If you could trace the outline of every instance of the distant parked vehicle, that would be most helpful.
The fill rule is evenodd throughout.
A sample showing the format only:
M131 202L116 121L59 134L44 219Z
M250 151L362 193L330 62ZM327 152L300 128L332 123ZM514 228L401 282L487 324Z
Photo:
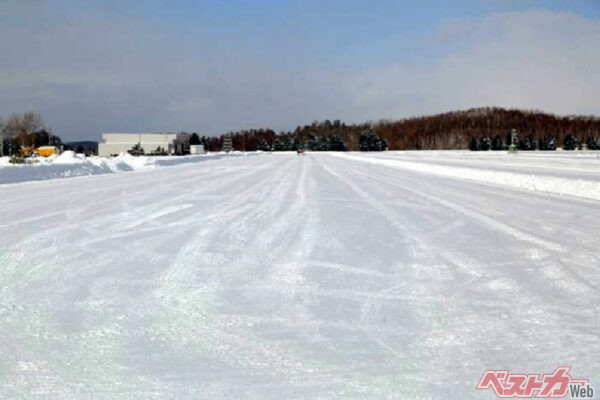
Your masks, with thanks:
M305 150L303 149L297 149L297 155L303 155L305 154Z

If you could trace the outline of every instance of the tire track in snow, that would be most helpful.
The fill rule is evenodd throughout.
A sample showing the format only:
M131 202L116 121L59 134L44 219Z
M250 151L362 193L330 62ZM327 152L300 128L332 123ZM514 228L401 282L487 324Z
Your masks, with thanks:
M556 286L564 295L564 301L580 297L581 293L590 291L600 292L600 287L594 283L594 279L590 279L590 274L583 274L581 270L577 271L572 266L574 258L585 258L584 264L592 260L596 265L600 265L597 250L581 243L577 244L576 248L567 248L556 243L539 238L550 246L544 246L547 254L541 254L537 251L533 251L532 258L544 261L540 270L552 285ZM451 191L443 189L439 186L433 187L423 181L422 185L427 185L428 190L437 192L436 198L453 198L455 205L458 198L464 199L462 207L470 212L482 215L487 219L495 220L498 216L488 217L465 205L471 203L473 193L489 196L491 188L487 186L471 185L467 193L462 193L456 189ZM544 201L552 201L553 197L545 197L541 194L508 190L504 188L493 190L494 197L510 199L516 203L526 204L530 201L532 196ZM389 169L380 176L391 178L397 177ZM581 204L587 206L597 203L586 199L580 199ZM529 237L537 238L519 228L517 238L522 232ZM559 270L551 265L557 261L563 269ZM561 232L568 227L563 225L556 232ZM560 246L559 252L553 251L555 246ZM538 228L534 221L531 226ZM402 190L410 185L402 185ZM594 293L594 297L598 298L598 293ZM517 228L507 227L512 230ZM415 195L421 195L420 191ZM383 183L389 184L387 180ZM570 224L578 223L575 221Z
M139 234L140 230L134 228L140 225L140 221L146 220L150 214L160 214L174 207L183 207L172 205L181 202L190 202L186 204L193 204L197 191L203 188L203 179L198 182L193 180L199 171L194 170L192 175L183 179L178 178L175 182L151 186L151 190L142 191L145 197L156 197L160 200L149 202L151 204L137 205L129 194L130 190L121 189L119 198L121 203L122 213L112 213L107 217L84 225L84 231L90 236L90 241L86 245L94 244L106 240L112 240L118 237L126 237ZM221 175L208 175L216 181L211 183L211 191L218 191L227 186L243 182L251 176L268 168L270 164L259 165L254 169L247 169L225 177L229 179L218 179ZM195 224L202 214L198 212L192 212L185 218L181 219L176 223L178 226ZM160 195L178 187L190 187L192 191L174 197ZM151 227L144 227L146 232L158 229L167 229L172 225L168 223L156 223Z
M422 250L423 245L413 239L409 239L404 226L398 218L382 203L378 201L352 181L334 170L321 159L316 159L322 168L334 177L345 184L363 199L375 210L385 218L387 222L393 226L404 238L406 249L409 253L409 258L413 264L408 269L414 268L417 256ZM360 319L369 337L389 353L400 360L406 360L406 354L388 343L378 330L378 326L372 322L372 315L378 312L381 303L377 302L377 298L371 298L366 300L361 309ZM378 295L383 296L397 292L402 288L402 285L394 284L379 292Z
M355 170L358 176L362 176L368 179L373 179L384 184L398 188L443 206L464 215L472 220L476 220L487 227L501 232L511 237L524 241L551 251L566 252L566 249L558 243L548 241L520 230L469 208L451 201L445 200L442 197L430 195L421 190L412 189L409 185L402 185L392 184L387 180L372 174L369 174L359 170Z
M5 292L15 293L22 288L37 284L43 280L58 289L58 293L62 292L62 284L72 284L70 279L82 274L85 270L102 265L101 258L96 260L96 265L73 269L74 264L65 260L65 254L59 254L59 249L69 248L76 245L77 241L86 248L79 238L73 241L72 228L80 226L85 203L78 203L76 199L71 199L66 211L66 218L53 230L40 232L17 245L0 258L6 261L5 265L13 265L15 280L12 286L7 285L6 276L1 279L5 290L4 300L8 304L18 304L18 300ZM101 378L118 381L117 376L110 377L120 365L114 360L110 361L107 349L123 350L125 344L118 341L111 343L108 339L112 336L116 339L123 338L123 334L131 334L120 325L112 334L107 324L106 336L103 332L102 325L95 331L101 336L90 335L70 336L66 337L54 331L55 321L37 318L32 312L37 312L38 306L34 305L28 308L21 308L19 314L11 313L10 316L29 321L35 330L46 332L40 344L49 339L67 341L71 342L71 350L75 347L90 342L98 339L103 342L103 354L98 353L97 356L103 358L104 364L91 365L95 360L88 357L96 355L91 354L82 359L88 374L92 373L90 367L104 369L98 372L95 382L87 382L83 377L76 379L79 374L65 363L77 365L77 360L68 360L40 352L36 357L49 357L30 361L34 365L48 363L56 367L53 370L57 378L68 376L70 380L79 382L75 393L83 394L83 389L91 390L104 382ZM11 261L6 260L11 254L24 255L36 254L36 261L29 257ZM18 338L31 340L35 332L23 331ZM116 315L111 316L110 306L106 305L102 307L108 318L113 319ZM115 395L117 392L128 393L126 386L111 389ZM48 306L57 308L56 299L47 298ZM233 181L244 180L244 176L234 175ZM152 391L150 382L146 382L147 394ZM22 345L29 347L28 342ZM262 166L256 170L263 170Z
M404 184L400 185L392 183L393 179L399 177L383 167L377 175L367 174L363 171L356 171L357 175L376 180L382 184L399 189L456 211L471 219L479 222L483 225L501 231L509 236L532 244L535 249L540 248L544 249L545 253L536 252L536 260L542 258L546 260L539 270L547 278L549 283L557 287L561 292L565 292L564 298L567 299L584 291L592 290L598 292L598 286L593 283L585 276L575 271L568 264L564 262L563 257L572 258L573 249L568 249L562 245L530 234L520 229L511 226L505 223L498 221L496 217L490 217L479 211L467 206L472 199L455 191L450 192L439 186L433 187L425 182L420 183L429 191L436 192L435 196L427 194L424 190L415 190L411 188L417 186ZM597 259L596 251L578 244L578 249L585 250L588 255ZM564 268L564 272L552 267L552 260L557 260ZM465 201L460 205L456 202L457 198L461 198ZM444 198L455 199L454 201L443 200Z
M590 250L596 243L593 229L577 229L579 225L594 226L597 213L591 208L577 210L589 214L564 232L576 242L588 233L581 255L571 253L575 244L559 241L568 251L561 254L513 237L402 188L408 186L479 212L462 201L472 195L481 201L485 186L454 183L456 191L430 177L394 174L394 170L311 153L307 157L283 156L278 160L262 157L231 173L247 173L243 182L219 173L210 179L193 178L197 170L182 168L179 173L188 177L183 188L165 183L166 195L157 187L145 187L153 173L134 175L130 191L125 183L115 191L107 178L85 206L69 195L90 187L85 179L68 185L51 206L73 204L59 238L54 237L59 221L49 215L47 225L35 228L27 224L15 225L19 237L0 256L0 294L0 312L4 330L13 335L0 344L14 360L3 363L19 369L4 370L7 380L23 382L11 392L0 386L0 397L47 397L51 391L65 398L261 398L382 398L447 397L448 392L465 399L473 394L472 381L484 366L492 369L500 364L540 371L556 361L574 361L580 369L594 371L594 354L598 352L597 296L577 284L570 289L580 294L562 307L550 295L562 300L569 292L553 286L544 289L543 277L521 271L527 261L534 267L550 262L568 277L567 266L579 273L584 262L597 263ZM371 246L393 241L403 229L414 252L410 268L392 261L402 258L402 245L377 248L373 269L360 268L361 238ZM127 234L116 218L103 225L101 219L121 213L123 204L139 211L123 220L124 224L185 204L195 204L199 212L174 212L139 226ZM481 249L453 245L471 229L507 243L487 265ZM500 219L503 223L552 243L559 223L550 225L553 230L529 229L523 223ZM78 227L86 220L115 242L93 242L104 250L97 251ZM64 331L57 326L58 312L82 313L82 328ZM323 168L323 164L372 199L371 203ZM372 236L359 228L367 217L376 221L362 227L375 229ZM37 380L39 392L28 392L27 379ZM522 191L523 200L539 200L542 195ZM570 206L581 207L581 200L563 198ZM595 283L593 268L587 268L587 280ZM328 241L327 234L343 232L337 240ZM565 268L550 258L560 254ZM509 246L517 246L518 252L503 253ZM162 183L166 169L155 177ZM506 218L522 213L511 209ZM492 243L486 236L477 245ZM344 250L352 256L337 258ZM97 195L99 212L93 212ZM338 223L341 229L324 229Z
M431 251L471 274L471 284L465 287L467 291L477 290L482 304L490 304L490 310L482 313L481 307L476 314L469 310L465 310L463 315L455 313L454 321L462 321L467 326L478 325L484 327L473 333L469 333L467 339L470 346L462 348L489 349L486 353L473 353L467 356L458 356L461 359L468 359L485 366L485 359L480 356L494 357L496 349L487 342L501 332L512 339L507 341L512 345L527 343L533 340L537 343L543 339L539 337L532 338L529 334L524 338L520 327L526 324L527 329L542 329L548 344L556 339L555 332L570 331L565 325L561 314L554 311L554 298L548 298L548 291L539 286L539 278L533 271L528 281L515 280L509 269L492 271L482 269L477 261L465 261L465 254L453 254L434 247ZM361 177L364 182L372 182L371 186L376 192L383 192L385 188L394 188L406 200L406 193L415 198L422 198L423 191L438 193L438 187L425 180L423 182L410 174L393 174L391 169L380 167L368 172L350 163L342 170L346 173ZM514 308L502 314L502 305L496 313L491 307L508 302L520 304ZM525 351L533 358L539 356L534 345L519 351ZM550 254L542 256L548 260L552 253L563 254L550 246L543 251ZM439 355L435 356L442 359L456 359L457 354ZM566 288L562 283L555 287L560 295ZM453 194L440 192L444 199L454 199ZM446 351L453 348L452 342L448 342L442 349ZM497 315L496 319L487 323L483 322L492 315ZM433 377L444 369L440 365L438 371L431 371ZM581 290L583 284L580 282L574 285ZM483 321L471 318L479 314ZM458 330L446 328L446 334ZM401 184L397 183L399 178L405 181ZM412 188L422 186L421 191ZM555 281L549 276L549 283ZM518 297L510 297L512 292ZM479 218L473 222L482 222ZM496 277L489 277L491 272ZM452 374L452 367L447 372ZM440 345L433 342L434 347ZM586 343L592 344L587 338ZM565 293L565 300L569 297ZM445 204L450 200L444 200ZM447 312L453 309L449 307ZM507 339L501 338L501 342Z
M250 248L257 246L259 251L268 249L284 231L295 225L299 225L298 213L305 209L306 196L305 187L307 178L306 169L306 162L303 163L297 185L289 176L294 164L288 161L274 176L265 180L261 186L252 188L247 194L243 193L234 197L223 209L235 208L236 205L250 203L258 206L254 213L246 213L242 215L229 215L223 220L219 220L216 229L209 229L190 241L180 253L169 273L164 279L168 282L166 289L157 294L163 304L170 298L180 300L186 297L185 292L193 289L182 286L183 281L190 281L194 279L193 274L182 277L190 272L185 260L200 256L205 249L202 243L209 243L217 237L230 235L242 226L256 226L257 218L275 219L274 223L261 229L260 236L250 244ZM229 364L241 368L250 368L256 373L280 376L280 378L301 380L302 376L314 374L315 365L304 365L305 361L295 356L289 347L283 347L259 337L247 330L239 333L228 332L232 326L245 324L226 318L209 316L217 311L208 309L202 311L189 309L186 318L191 318L199 312L206 315L196 322L194 331L202 335L204 344L200 344L199 351L211 352ZM292 254L272 266L270 274L266 276L267 281L278 287L280 295L290 296L302 279L298 263L293 260L303 259L310 250L313 236L307 229L312 229L314 221L309 221L305 228L297 233L298 242L296 248L283 247L280 251ZM234 276L223 268L231 269L226 260L221 261L221 267L211 265L211 269L216 268L221 270L218 280L213 283L208 282L212 303L219 302L219 294L224 282L233 279L244 278L244 270L254 274L259 263L268 263L269 258L278 259L279 255L274 254L266 259L251 254L236 262L244 269L233 268ZM295 188L293 199L294 203L286 209L284 195L289 194ZM191 292L190 302L198 303ZM282 215L277 216L279 210L285 210ZM218 215L218 210L214 210L210 213ZM206 318L213 318L212 323ZM174 326L181 326L178 321ZM275 201L264 201L268 198ZM204 327L198 326L202 322ZM265 189L272 185L270 190Z
M230 224L251 214L253 204L260 204L262 208L266 207L266 200L272 192L267 189L270 185L275 187L283 181L286 169L282 167L272 175L264 177L256 184L231 194L229 198L205 211L202 218L197 221L199 231L183 245L160 280L162 285L154 291L150 299L151 305L147 305L147 309L159 309L158 313L148 316L153 321L147 333L155 343L163 343L173 349L192 348L199 356L206 355L215 356L235 366L238 359L243 358L246 351L239 342L238 338L228 332L228 326L223 326L216 313L215 306L219 301L220 279L225 279L230 273L226 259L210 251L210 247L219 236L225 232ZM226 389L217 385L208 391L206 386L198 382L196 395L206 397L223 397ZM210 270L205 270L205 266L210 266ZM245 366L250 364L247 360Z
M325 170L344 183L368 203L371 209L379 214L402 235L410 254L410 265L401 266L405 280L392 284L372 297L367 298L361 308L360 319L368 336L383 349L398 360L399 364L394 365L394 369L400 367L410 379L405 379L402 385L405 391L430 396L431 377L444 371L444 366L434 365L438 355L432 349L439 351L440 346L456 343L467 338L457 338L447 331L449 326L459 319L462 311L455 306L437 307L444 300L431 281L438 279L437 270L444 270L445 266L436 263L430 256L434 251L416 236L411 234L400 215L389 206L372 195L364 180L359 182L355 179L357 175L353 167L335 168L327 164L332 159L323 158L318 160ZM400 348L375 321L381 320L380 315L387 300L396 298L411 306L403 308L412 312L411 321L416 321L420 325L418 329L428 331L428 334L413 335L410 341Z

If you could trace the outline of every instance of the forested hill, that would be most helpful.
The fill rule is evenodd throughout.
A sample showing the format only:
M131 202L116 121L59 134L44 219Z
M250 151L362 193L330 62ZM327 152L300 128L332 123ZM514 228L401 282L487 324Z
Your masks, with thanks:
M358 150L360 133L371 131L386 141L389 149L394 150L421 149L425 150L446 149L467 149L470 138L500 135L504 138L513 128L517 130L520 137L531 134L538 139L551 136L560 144L567 134L573 134L581 141L585 141L589 137L600 137L600 118L593 116L561 116L535 111L486 107L461 111L454 111L428 116L416 117L393 121L388 120L361 124L346 124L338 120L332 121L327 120L297 127L294 131L277 133L270 129L256 129L231 132L234 148L238 150L252 151L266 144L277 149L287 150L296 143L301 143L306 146L311 142L316 143L322 137L340 137L345 143L348 150ZM220 150L222 141L222 137L207 138L208 150Z
M456 111L435 115L408 119L392 122L383 122L376 124L375 131L388 141L389 147L393 149L467 149L470 137L492 137L498 135L505 137L512 128L516 129L520 137L531 134L538 140L552 135L560 144L568 133L575 134L581 142L590 137L600 137L600 118L593 116L566 116L562 117L538 111L496 108L479 108L465 111Z

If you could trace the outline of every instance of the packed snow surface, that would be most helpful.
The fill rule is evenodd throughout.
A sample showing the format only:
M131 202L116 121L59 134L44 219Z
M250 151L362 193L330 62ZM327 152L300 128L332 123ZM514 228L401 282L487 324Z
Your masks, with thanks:
M558 366L574 366L570 374L600 388L600 202L596 195L600 177L600 159L593 153L569 152L505 154L456 152L393 152L377 154L290 154L232 158L129 173L0 186L0 371L0 399L493 399L494 392L474 390L485 369L501 369L530 374L551 373Z

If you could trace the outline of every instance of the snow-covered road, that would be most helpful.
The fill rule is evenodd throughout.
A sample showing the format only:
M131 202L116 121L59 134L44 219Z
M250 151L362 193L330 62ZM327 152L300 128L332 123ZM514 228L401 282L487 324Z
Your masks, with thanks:
M0 186L0 398L67 399L430 399L492 399L494 392L474 390L484 370L509 369L514 373L549 374L559 365L573 366L573 378L588 378L600 391L600 201L594 198L600 175L600 158L554 153L548 156L462 153L390 153L375 155L290 154L224 159L146 171ZM485 171L551 179L583 179L585 191L572 196L515 184L485 183ZM479 179L453 178L447 171L470 171Z

